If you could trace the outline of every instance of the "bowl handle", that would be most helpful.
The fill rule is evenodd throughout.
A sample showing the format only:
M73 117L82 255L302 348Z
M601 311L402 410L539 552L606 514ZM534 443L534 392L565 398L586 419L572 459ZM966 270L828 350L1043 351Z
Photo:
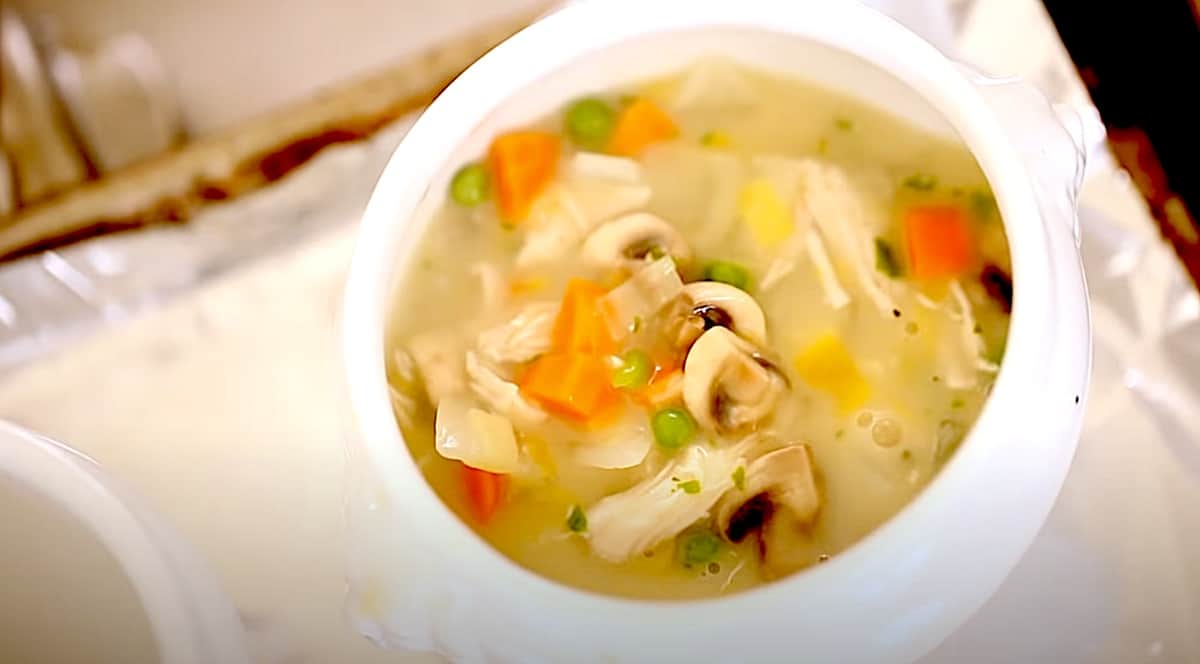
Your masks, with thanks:
M1077 201L1088 163L1105 145L1105 131L1095 108L1052 103L1033 85L1020 79L989 77L963 65L964 73L980 93L1012 140L1025 164L1044 219L1049 223L1057 222L1066 224L1077 247L1080 241Z

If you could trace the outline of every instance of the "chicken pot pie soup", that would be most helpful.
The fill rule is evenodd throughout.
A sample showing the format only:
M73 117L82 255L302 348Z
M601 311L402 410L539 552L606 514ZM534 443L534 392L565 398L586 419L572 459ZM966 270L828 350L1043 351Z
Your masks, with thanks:
M974 422L989 391L1004 350L1013 291L1007 241L987 182L967 148L828 89L710 59L669 78L572 100L552 116L494 137L486 153L457 170L432 223L393 303L386 359L395 415L416 463L442 499L485 540L516 562L553 580L596 592L634 597L689 598L735 593L829 559L893 516L933 478Z

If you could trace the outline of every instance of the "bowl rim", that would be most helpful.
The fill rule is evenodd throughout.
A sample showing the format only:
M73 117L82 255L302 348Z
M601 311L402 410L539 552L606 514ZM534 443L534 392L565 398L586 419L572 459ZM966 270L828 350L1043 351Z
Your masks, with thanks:
M347 281L343 325L343 348L352 406L373 468L396 474L386 487L406 486L405 500L418 500L427 511L421 523L453 521L442 533L442 546L471 549L477 563L488 565L495 584L519 587L557 605L651 620L684 607L718 614L776 600L829 577L854 578L853 570L881 556L879 542L901 538L929 518L930 506L953 496L963 482L955 482L965 467L982 462L996 450L980 450L977 432L1004 416L996 405L1001 395L1014 395L1028 385L1046 359L1035 343L1045 332L1052 298L1029 285L1051 279L1049 242L1024 164L984 100L959 69L932 46L883 15L855 3L773 3L762 0L741 0L735 7L703 2L689 5L689 16L669 16L660 8L629 0L579 4L561 9L515 35L478 61L443 92L411 129L383 172L366 210ZM510 560L467 526L441 501L416 467L397 427L387 396L383 311L393 283L389 269L389 227L413 215L440 165L415 167L421 154L445 154L493 110L543 77L562 69L594 48L610 48L624 41L695 29L752 29L815 41L828 48L844 51L889 74L940 112L971 150L992 186L1010 240L1015 294L1007 352L989 398L959 449L927 486L894 515L826 563L752 589L727 596L693 600L642 599L593 593L549 579ZM637 23L615 31L611 15L637 14ZM839 24L857 26L853 35L831 28ZM528 68L514 77L513 67Z

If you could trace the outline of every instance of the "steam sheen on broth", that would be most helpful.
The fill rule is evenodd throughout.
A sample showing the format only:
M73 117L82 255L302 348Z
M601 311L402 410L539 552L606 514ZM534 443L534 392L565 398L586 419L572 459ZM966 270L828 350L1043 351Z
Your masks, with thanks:
M862 102L807 84L711 59L664 80L573 100L553 116L496 137L487 154L458 171L395 295L386 359L397 419L417 465L445 503L492 545L519 564L559 582L602 593L639 597L690 598L737 592L821 562L845 549L900 510L935 476L978 415L1003 354L1012 294L1009 257L1002 224L985 179L965 146L929 134Z

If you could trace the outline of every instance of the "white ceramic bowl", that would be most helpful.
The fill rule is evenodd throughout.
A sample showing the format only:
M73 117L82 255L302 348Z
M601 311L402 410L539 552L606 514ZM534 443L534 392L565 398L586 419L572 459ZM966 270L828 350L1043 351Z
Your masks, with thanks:
M1086 293L1072 224L1044 212L1045 164L1028 164L976 88L935 49L882 15L848 2L627 2L581 2L548 17L495 49L454 82L428 109L395 152L367 208L347 287L344 317L344 350L352 401L368 457L414 547L405 562L413 568L409 644L439 649L455 658L523 661L682 660L693 654L714 661L911 661L934 647L972 614L1000 584L1036 535L1057 495L1078 440L1090 363L1090 329ZM512 563L481 540L438 499L413 463L392 415L385 375L384 321L404 271L455 167L481 154L491 136L550 112L578 95L678 70L699 56L717 53L849 92L934 130L956 132L971 148L993 187L1011 242L1015 298L1004 365L978 422L945 468L911 504L865 539L825 564L752 591L721 599L683 602L639 601L594 595L551 582Z
M105 548L120 565L137 594L157 644L159 657L162 664L250 664L238 615L211 572L182 539L143 504L141 500L105 474L92 460L57 442L0 420L0 479L11 479L18 487L62 510ZM55 625L47 628L70 630L71 625Z

